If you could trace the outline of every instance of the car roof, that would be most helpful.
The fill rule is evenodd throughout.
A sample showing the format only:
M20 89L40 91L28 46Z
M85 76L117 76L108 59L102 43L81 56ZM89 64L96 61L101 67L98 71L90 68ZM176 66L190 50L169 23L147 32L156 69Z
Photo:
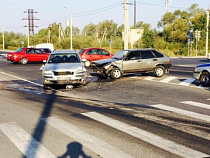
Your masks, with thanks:
M52 54L65 53L78 53L76 51L72 50L56 50L51 53Z
M124 49L128 51L132 51L145 50L157 50L153 48L140 48L138 49Z
M89 48L84 48L85 50L88 49L103 49L103 48L91 47Z

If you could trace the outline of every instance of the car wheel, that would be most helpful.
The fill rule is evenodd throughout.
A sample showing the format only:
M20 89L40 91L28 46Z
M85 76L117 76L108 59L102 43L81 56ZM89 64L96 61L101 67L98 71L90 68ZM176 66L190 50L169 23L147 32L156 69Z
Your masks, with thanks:
M112 71L111 69L110 75L112 79L119 79L121 76L121 71L118 69L113 69Z
M165 68L162 66L156 66L154 70L154 76L157 77L162 77L163 76L165 72Z
M85 63L85 67L90 67L91 66L91 62L92 61L89 60L85 61L84 65Z
M207 72L203 72L200 77L200 79L201 85L205 87L210 86L210 74Z
M28 60L27 58L22 58L20 61L21 64L27 64Z

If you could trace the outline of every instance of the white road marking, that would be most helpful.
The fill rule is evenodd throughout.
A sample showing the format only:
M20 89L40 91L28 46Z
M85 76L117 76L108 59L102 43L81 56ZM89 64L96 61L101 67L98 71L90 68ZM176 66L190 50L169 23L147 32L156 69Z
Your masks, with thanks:
M190 105L203 108L210 109L210 105L197 102L191 101L183 101L185 102L181 102L181 103Z
M210 98L208 99L206 100L210 100Z
M193 158L204 157L209 156L204 153L194 150L185 146L181 145L169 140L165 139L164 138L148 132L140 129L136 127L130 125L119 121L108 117L98 113L94 112L88 112L86 113L81 113L84 115L97 121L116 129L126 133L139 139L156 146L165 150L176 155L187 158Z
M176 108L174 107L168 106L161 104L157 104L155 105L149 105L149 106L164 110L165 110L177 113L183 115L198 119L203 120L209 122L210 122L210 116L205 115L196 113L194 112L189 111L181 109Z
M152 80L156 77L147 76L149 77L142 78L145 80Z
M53 154L39 142L36 140L29 134L23 129L14 123L10 122L12 123L1 123L0 126L0 130L8 137L27 158L36 158L34 157L41 158L55 158L57 157ZM32 142L34 143L29 143ZM37 147L38 145L38 149Z
M42 88L43 85L30 81L16 76L12 75L2 72L0 72L1 73L12 77L17 79L25 81L31 83L35 85L41 86Z
M183 81L184 82L179 83L179 85L188 86L193 82L195 81L195 79L189 78Z
M57 118L51 117L50 117L46 119L42 119L52 126L68 136L76 140L91 150L100 155L100 157L108 158L112 157L113 158L130 158L134 156L129 155L126 153L98 138L94 136L71 124L63 120Z
M168 77L160 81L160 82L167 83L177 78L178 77L171 76L169 77Z

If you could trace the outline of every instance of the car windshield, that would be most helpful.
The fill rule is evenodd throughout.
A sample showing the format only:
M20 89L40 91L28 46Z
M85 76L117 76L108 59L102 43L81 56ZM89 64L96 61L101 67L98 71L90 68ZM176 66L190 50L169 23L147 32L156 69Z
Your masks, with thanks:
M113 59L117 59L121 60L125 57L128 52L127 50L122 50L120 51L112 57Z
M20 48L18 49L14 52L18 53L22 51L23 49L24 48Z
M51 54L48 61L49 65L51 63L79 63L81 62L79 57L77 53L60 53L58 54Z
M77 52L80 54L82 54L84 51L84 49L82 49Z

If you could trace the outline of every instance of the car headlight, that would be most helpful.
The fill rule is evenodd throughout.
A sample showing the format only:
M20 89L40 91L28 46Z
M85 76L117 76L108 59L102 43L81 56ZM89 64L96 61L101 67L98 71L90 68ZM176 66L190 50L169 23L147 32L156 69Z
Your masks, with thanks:
M52 75L52 71L50 70L44 70L43 74L46 75Z
M85 73L86 71L86 69L84 67L79 69L75 72L78 74L81 73Z

